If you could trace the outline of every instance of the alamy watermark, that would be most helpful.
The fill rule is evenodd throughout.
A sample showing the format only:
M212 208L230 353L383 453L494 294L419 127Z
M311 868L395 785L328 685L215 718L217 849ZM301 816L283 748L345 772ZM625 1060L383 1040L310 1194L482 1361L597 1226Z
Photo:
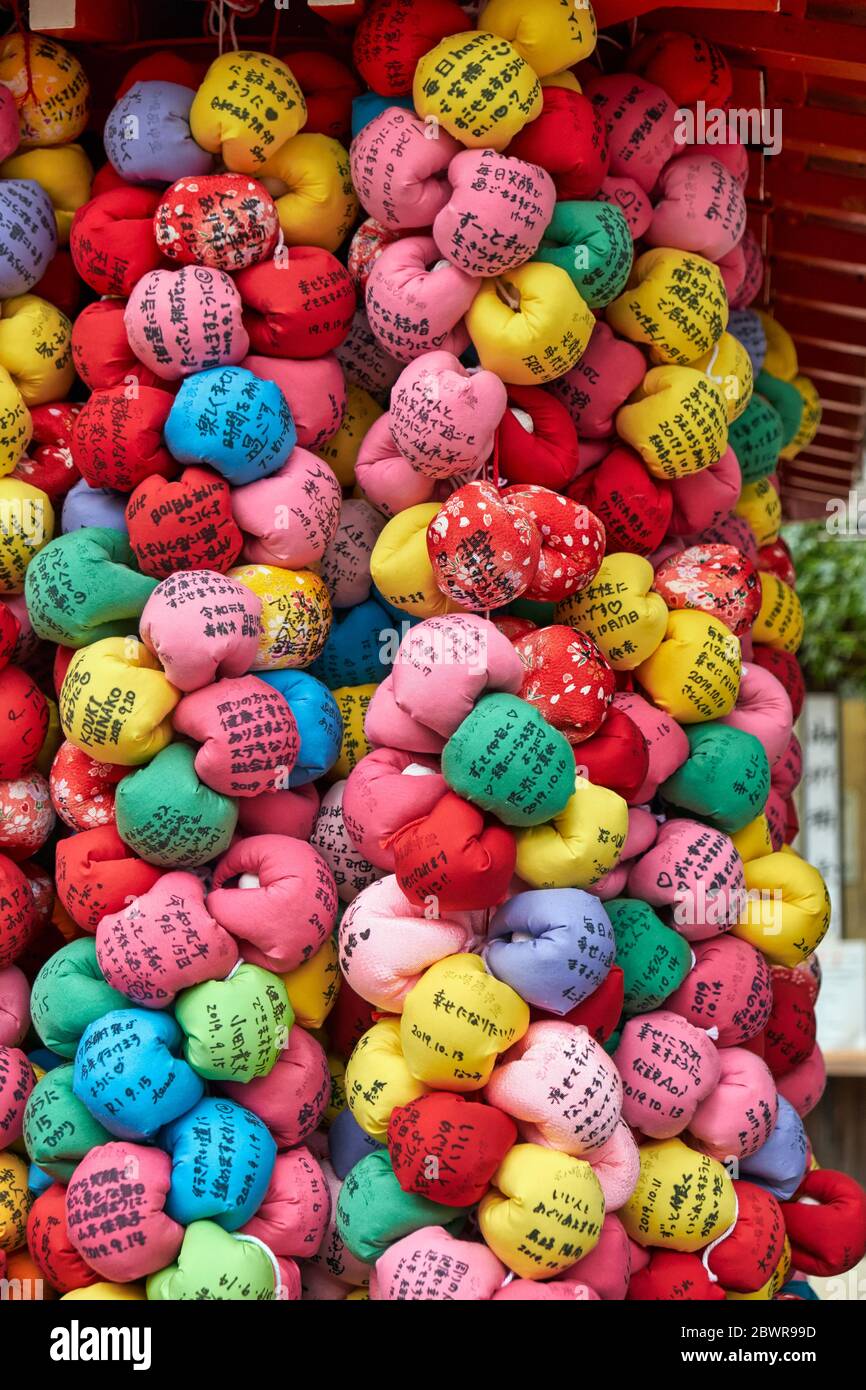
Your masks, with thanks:
M718 146L735 144L762 148L767 155L778 155L782 148L782 110L778 108L728 108L709 107L702 99L695 103L695 108L678 108L675 114L674 140L680 146Z

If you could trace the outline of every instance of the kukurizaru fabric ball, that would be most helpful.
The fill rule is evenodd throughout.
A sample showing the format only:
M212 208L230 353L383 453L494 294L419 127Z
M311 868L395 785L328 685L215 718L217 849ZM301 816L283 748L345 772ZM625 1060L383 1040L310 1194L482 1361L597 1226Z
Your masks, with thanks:
M576 888L520 892L499 908L492 919L484 958L491 973L515 989L527 1002L552 1014L565 1015L587 998L605 981L617 951L611 921L600 901Z
M689 1122L689 1133L702 1150L724 1162L750 1156L766 1143L777 1121L778 1097L775 1083L765 1061L746 1048L732 1047L719 1050L719 1081L712 1093L701 1101Z
M370 1286L370 1298L379 1301L490 1301L505 1278L505 1268L492 1252L477 1242L456 1240L441 1226L430 1225L393 1243L378 1260Z
M318 247L291 247L278 258L260 262L238 273L235 283L243 301L243 320L252 351L263 355L301 359L317 358L337 348L347 336L356 306L355 289L347 270L329 251Z
M351 383L347 386L345 407L339 427L326 442L319 446L318 455L329 463L342 487L350 487L354 484L356 463L360 463L362 450L367 434L383 414L382 406L364 389ZM405 498L401 495L399 503L395 507L382 506L381 510L387 515L402 509ZM399 373L399 364L393 361L394 372L388 383L392 385ZM392 444L390 453L396 453L396 447ZM409 473L414 477L414 470L408 468ZM403 460L403 469L408 467Z
M279 386L289 406L297 433L298 444L314 451L321 449L338 431L347 409L347 391L342 365L332 353L326 353L321 358L299 359L285 359L253 354L244 358L240 365L262 379L272 381Z
M164 1209L171 1178L171 1160L161 1149L116 1140L92 1149L75 1169L66 1192L66 1220L71 1244L96 1273L123 1283L141 1278L172 1260L181 1246L183 1228L167 1216ZM120 1250L115 1242L118 1219L134 1227L138 1236L134 1244L123 1243Z
M271 154L302 128L306 118L304 97L288 66L277 58L260 52L242 50L222 54L211 63L203 82L195 94L189 113L190 129L194 141L204 149L220 157L229 171L255 175Z
M695 820L671 818L662 825L654 846L636 861L629 873L629 893L655 906L672 908L672 925L689 940L701 940L714 937L727 930L738 918L745 890L742 861L730 838L722 832Z
M314 246L334 253L340 248L358 215L359 201L352 183L349 154L340 141L329 136L305 131L284 143L261 168L260 177L274 199L284 244L288 246Z
M137 383L142 386L162 386L162 381L153 371L138 360L129 343L124 322L125 299L105 298L88 303L75 318L72 327L71 343L72 359L77 373L89 390L94 392L120 385L130 387Z
M29 1161L59 1183L67 1183L77 1165L92 1148L110 1141L111 1135L73 1092L73 1065L65 1064L54 1067L36 1082L29 1094L24 1115L24 1141Z
M406 236L386 247L370 271L365 292L365 306L370 328L384 350L401 362L409 362L423 353L439 349L456 354L462 353L468 345L464 316L478 293L479 280L439 257L435 241L430 236Z
M729 1234L711 1251L707 1261L708 1269L725 1289L741 1294L755 1294L768 1282L768 1271L774 1271L785 1258L784 1251L786 1228L782 1210L774 1196L768 1191L750 1182L741 1180L735 1182L738 1209L736 1222Z
M208 469L189 467L171 481L152 474L142 480L129 496L125 516L130 545L141 573L163 581L179 571L209 570L224 573L239 556L243 539L232 514L228 483Z
M641 792L649 771L649 753L646 738L636 722L628 714L610 705L597 731L580 744L579 760L583 774L594 784L607 787L620 795L630 804L639 804Z
M0 1099L3 1105L3 1118L0 1124L0 1133L4 1147L19 1143L22 1137L26 1104L36 1082L34 1070L25 1053L17 1048L0 1046Z
M27 1164L16 1154L10 1150L3 1152L0 1158L4 1183L4 1195L0 1228L0 1252L13 1252L23 1245L26 1235L26 1224L32 1201L32 1194L28 1184ZM6 1263L4 1254L3 1265L5 1271Z
M238 363L249 351L249 339L242 321L242 304L236 285L225 272L198 266L186 266L177 271L156 269L144 277L133 287L123 316L130 344L139 359L163 380L174 381L213 369Z
M597 35L595 18L591 5L572 11L561 7L556 0L544 0L528 14L516 0L488 0L479 13L478 24L480 28L510 40L517 51L540 77L560 72L589 57L595 49Z
M551 175L559 201L590 199L597 195L608 172L609 156L605 125L589 98L580 93L563 88L542 85L542 112L515 136L508 147L509 155L538 165Z
M313 824L309 832L309 841L318 851L332 870L340 902L349 903L382 874L356 847L348 833L341 805L347 780L339 780L328 788L314 812ZM296 1006L290 991L290 1001Z
M0 779L14 780L33 770L48 730L49 720L49 707L45 697L29 675L21 668L9 665L0 670L0 707L3 711L8 728L0 727Z
M418 357L405 368L392 389L388 419L393 438L401 453L419 472L434 478L445 478L474 469L485 462L492 452L495 433L505 411L507 396L503 382L490 371L468 372L451 352L427 352Z
M454 0L434 0L420 11L398 0L376 0L363 17L355 32L352 53L354 63L365 82L376 93L382 96L400 96L410 92L417 62L439 41L449 35L455 36L470 28L470 22Z
M429 813L443 797L447 786L433 758L403 751L397 748L377 747L360 759L349 772L342 801L343 818L349 839L373 865L384 871L392 872L394 868L392 841L394 834L404 826Z
M744 867L745 894L739 919L732 928L734 934L758 948L772 963L792 967L802 962L816 949L828 929L830 918L830 901L825 882L819 870L787 848L749 861Z
M403 1055L412 1075L434 1089L461 1092L479 1090L487 1083L498 1056L521 1038L529 1025L529 1007L510 987L488 975L479 957L461 953L434 963L405 998L400 1025ZM442 1009L437 1001L444 997L453 1007ZM491 1014L497 1021L491 1030L488 1024Z
M719 1051L707 1034L668 1010L656 1010L630 1019L625 1025L614 1057L623 1085L622 1113L628 1124L654 1139L669 1139L686 1130L704 1098L712 1095L719 1083L720 1073Z
M624 847L628 828L628 808L621 796L608 788L595 786L578 774L574 780L574 788L563 809L546 824L538 824L519 831L517 841L517 872L519 877L534 888L590 888L616 866Z
M314 953L291 971L283 973L282 978L297 1023L301 1028L315 1030L323 1027L335 1004L339 992L341 979L338 958L338 947L334 936L330 935Z
M228 847L235 829L238 814L236 801L207 788L199 779L194 768L195 750L188 743L177 741L165 748L146 766L123 780L116 798L117 825L121 838L147 862L165 868L194 868L206 863Z
M0 184L0 235L4 244L0 267L0 298L5 299L27 293L36 285L47 268L57 248L57 234L53 208L47 192L32 178L7 178Z
M822 408L820 397L814 383L805 376L799 374L791 380L790 384L800 396L801 404L800 423L793 436L782 450L782 457L788 459L793 458L813 441L821 422Z
M45 299L33 294L23 294L6 300L0 308L0 361L9 373L27 406L35 406L63 399L71 389L75 375L71 353L71 325L67 316Z
M616 416L616 428L619 436L641 456L650 472L656 477L674 480L703 470L720 459L728 444L727 409L722 391L709 377L688 367L667 366L653 368L646 376L633 401L621 407Z
M125 509L126 505L126 495L113 489L105 487L91 487L82 477L70 490L64 498L60 521L60 530L64 534L87 527L103 527L125 533L126 529Z
M309 666L321 653L330 629L332 613L328 591L323 581L312 571L295 571L264 565L251 564L238 567L229 572L229 578L251 589L262 601L261 628L258 651L250 666L253 671L295 669Z
M484 696L448 740L442 755L442 772L452 789L508 824L517 827L539 825L565 809L574 788L574 760L568 741L530 704L504 692Z
M578 450L577 431L565 405L554 399L548 389L512 385L508 389L508 406L500 421L496 437L501 473L513 482L546 487L558 493L572 481L578 466Z
M578 362L589 341L594 323L591 311L567 274L558 266L532 260L500 280L484 280L466 312L466 326L482 366L500 376L504 382L520 385L540 385L564 374Z
M624 975L624 1010L627 1015L642 1014L657 1010L688 978L692 958L688 944L681 935L667 926L648 904L636 898L616 898L606 902L605 907L614 933L616 960Z
M266 1074L247 1081L223 1080L221 1086L226 1095L250 1110L265 1122L276 1141L279 1150L292 1149L307 1138L321 1123L331 1097L331 1082L326 1055L320 1043L301 1027L292 1026L288 1034L288 1039L272 1069Z
M342 735L339 756L329 772L333 779L347 778L352 768L372 749L372 744L365 731L366 717L377 688L374 684L336 688L332 693L339 711L342 727Z
M340 518L341 490L333 471L315 455L301 448L293 448L281 465L266 478L240 479L247 485L233 489L232 513L244 536L243 558L252 563L276 565L288 569L305 569L321 561L336 534Z
M657 568L654 587L662 596L670 610L698 608L721 621L740 639L749 632L760 607L761 592L756 569L734 546L709 544L705 546L691 546L666 560Z
M618 296L626 284L633 262L633 243L625 217L617 206L600 202L558 201L533 259L556 265L565 270L590 308L602 307Z
M529 590L537 571L541 553L541 532L526 508L488 482L469 482L451 494L433 518L427 528L427 551L439 589L455 604L471 611L483 611L502 606Z
M789 1202L802 1183L807 1167L808 1140L800 1117L784 1097L779 1097L777 1121L768 1139L753 1153L740 1160L741 1175L767 1190L783 1202Z
M676 107L662 88L636 75L623 73L595 75L585 86L585 91L605 123L610 151L610 171L613 176L633 178L646 193L652 193L663 168L675 153Z
M730 443L739 463L743 482L749 485L767 477L775 471L780 453L784 443L784 429L782 420L774 405L763 395L756 391L740 418L733 422L729 434Z
M425 121L432 117L452 136L467 147L503 150L525 124L540 115L542 102L541 88L536 74L508 40L482 30L465 36L458 34L445 38L418 61L413 82L413 98L416 112ZM489 84L509 89L509 101L496 106L484 97Z
M816 1043L816 1016L811 984L800 970L775 966L772 971L772 1006L764 1039L764 1058L778 1083L810 1058Z
M802 606L795 590L775 574L762 571L758 575L761 592L761 604L752 629L752 634L755 641L769 647L796 654L802 640L805 623Z
M246 797L280 790L286 785L299 751L298 729L284 696L253 675L247 674L239 677L225 678L183 696L174 712L172 722L175 732L200 744L195 760L195 772L208 787L229 797Z
M439 503L426 503L406 508L390 520L379 534L370 559L371 576L376 589L386 601L396 608L413 616L423 618L454 612L459 606L446 596L438 586L432 565L428 556L427 529L440 511Z
M58 897L72 920L83 930L93 932L104 913L119 911L128 896L148 891L159 877L159 871L131 855L112 824L87 830L59 842L56 852L56 883Z
M349 65L333 55L313 49L303 49L292 52L292 72L304 94L307 110L306 131L321 133L342 140L350 132L353 99L358 96L361 86Z
M535 1143L518 1143L508 1151L479 1207L479 1225L486 1244L517 1276L531 1280L546 1279L571 1267L594 1248L600 1237L605 1205L601 1187L589 1163Z
M372 583L369 570L370 557L377 538L385 524L385 518L364 498L349 498L337 505L338 518L335 530L322 558L322 575L329 589L332 605L336 609L353 609L363 604L369 597Z
M717 1042L720 1047L742 1046L762 1032L770 1018L774 994L770 967L765 957L753 946L728 932L716 938L692 943L695 962L683 981L668 999L669 1008L697 1027L717 1031Z
M236 1231L255 1215L265 1197L273 1173L276 1156L276 1144L265 1124L250 1111L230 1100L218 1097L205 1097L160 1132L160 1143L172 1159L172 1178L165 1209L168 1216L183 1226L202 1220L212 1220L225 1231Z
M355 1258L371 1264L397 1240L436 1221L445 1219L445 1229L457 1234L463 1227L465 1213L461 1208L449 1215L435 1199L404 1190L397 1181L387 1149L379 1149L363 1158L349 1172L342 1186L336 1209L336 1229Z
M76 418L72 439L73 460L86 483L93 488L109 488L128 493L146 478L153 475L172 477L177 473L177 464L165 446L163 432L173 406L173 397L167 390L139 384L131 393L123 383L110 388L94 392Z
M526 514L541 533L541 547L538 564L525 597L544 603L558 603L586 587L593 579L604 558L605 536L603 525L587 508L576 501L539 486L513 484L503 489L503 498Z
M517 1128L513 1120L492 1104L483 1105L462 1095L437 1090L412 1102L394 1107L388 1127L388 1149L393 1170L402 1189L433 1200L448 1208L472 1206L483 1197L496 1170L517 1138ZM427 1155L436 1156L436 1165L424 1162Z
M95 195L76 212L70 228L69 245L75 270L88 286L100 294L125 298L147 274L164 263L154 235L153 216L162 196L156 189L123 185Z
M15 1047L25 1038L30 1026L30 985L25 975L17 966L8 965L0 969L0 1040L3 1046Z
M166 678L157 661L142 643L131 637L102 639L79 651L70 663L60 692L59 703L64 735L95 760L135 767L148 761L165 747L172 737L170 715L178 701L179 693Z
M243 963L227 980L205 982L183 992L174 1005L176 1018L185 1036L184 1054L199 1076L212 1081L249 1081L269 1074L286 1042L293 1019L284 986L279 977L253 964Z
M107 1013L130 1007L124 996L107 984L99 968L93 937L80 937L62 947L45 962L35 978L30 1002L34 1027L45 1046L62 1058L74 1059L80 1037L89 1025Z
M694 365L696 369L702 371L720 388L725 399L729 425L743 415L752 400L755 383L755 375L750 358L745 348L731 332L725 331L711 351L698 359Z
M243 174L205 174L178 178L164 194L154 213L155 242L163 256L178 264L197 264L232 273L269 257L277 244L279 223L273 199L262 183Z
M181 692L190 692L209 685L214 681L246 675L256 655L261 632L261 600L247 586L211 569L189 569L172 574L157 585L144 607L139 626L142 642L161 665L168 680Z
M678 810L692 814L730 834L743 829L763 808L770 789L770 767L766 752L756 737L739 729L713 723L690 725L686 729L690 752L687 760L660 788L664 800Z
M634 264L627 288L605 308L607 320L617 334L649 348L652 362L687 366L711 350L727 327L728 305L720 273L714 265L699 256L667 248L657 248L643 254Z
M556 191L549 174L537 165L489 150L465 150L451 161L447 172L452 194L433 220L433 236L440 253L459 269L474 276L488 277L503 274L536 257L540 242L556 211Z
M671 526L673 507L673 488L670 483L652 476L639 456L630 449L617 445L611 449L597 466L580 475L568 489L569 495L583 503L603 524L606 534L606 547L609 552L621 551L644 557L653 554Z
M694 252L716 263L733 250L741 238L745 224L746 204L740 183L711 152L688 152L670 162L661 173L656 191L652 221L645 237L650 245L675 246L682 250Z
M288 704L297 725L299 745L296 761L288 774L288 787L299 789L327 773L338 756L342 731L339 710L335 700L325 685L313 675L304 671L283 670L262 673L261 680L280 694Z
M714 43L699 36L668 31L647 34L630 51L627 61L628 70L640 73L646 79L662 86L679 106L692 106L703 97L708 105L723 105L730 97L733 85L732 73L725 53Z
M515 868L515 845L512 833L497 822L490 823L478 809L449 790L426 815L402 827L393 838L395 873L401 889L409 900L422 905L437 903L440 911L484 909L502 900L507 893Z
M235 1301L296 1301L300 1296L300 1281L292 1261L280 1260L262 1244L225 1231L216 1223L204 1220L194 1222L186 1230L175 1262L150 1275L147 1281L147 1298L151 1301L196 1301L200 1299Z
M75 1053L73 1091L109 1132L119 1138L135 1141L153 1139L160 1127L183 1114L201 1099L205 1087L199 1075L178 1056L184 1038L179 1026L168 1013L127 1008L104 1016L86 1026Z
M618 1214L630 1238L640 1246L685 1252L700 1251L726 1233L736 1220L736 1198L734 1186L725 1168L715 1158L695 1152L678 1138L651 1141L640 1148L640 1174L635 1191ZM685 1205L680 1195L685 1186L695 1199Z
M390 664L384 651L384 645L392 624L390 616L380 604L371 598L352 607L336 612L326 643L320 655L309 670L311 674L331 689L368 683L378 683L386 677Z
M87 123L90 91L87 75L79 59L68 49L46 35L40 34L36 44L28 33L16 32L5 37L0 51L0 81L10 89L18 107L20 142L23 147L64 144L81 136Z
M535 706L550 724L561 731L575 748L599 729L615 690L615 674L591 638L569 627L560 625L539 629L516 643L517 653L526 668L520 691L521 698Z
M557 606L556 621L590 635L614 670L633 670L654 653L662 640L668 615L663 599L651 589L653 578L652 566L639 555L618 552L606 555L591 583Z
M669 613L664 638L652 654L637 667L637 678L654 702L682 724L701 723L728 715L734 707L740 687L741 661L739 641L723 623L698 610L682 610Z
M128 183L170 183L184 176L208 175L213 167L213 156L193 139L189 126L189 114L194 96L188 88L175 83L155 80L136 82L113 107L106 120L103 138L108 159L117 173Z
M32 438L32 419L28 408L18 388L5 368L0 365L0 476L12 472Z
M440 129L436 140L428 138L429 126L411 111L390 104L368 122L353 140L350 151L352 181L364 210L386 228L405 231L431 225L449 198L449 185L443 176L451 161L460 152L460 146L447 131Z

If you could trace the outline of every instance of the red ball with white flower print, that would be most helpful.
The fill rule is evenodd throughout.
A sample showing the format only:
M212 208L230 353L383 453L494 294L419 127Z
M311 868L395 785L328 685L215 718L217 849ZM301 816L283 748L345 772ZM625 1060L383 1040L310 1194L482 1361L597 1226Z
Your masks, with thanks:
M347 258L347 267L350 275L361 294L365 294L368 277L373 266L386 247L399 239L400 233L383 225L374 218L368 217L357 228L350 243Z
M279 219L273 199L263 184L245 174L225 172L213 175L183 177L167 189L154 214L154 229L157 245L164 256L180 265L198 264L231 273L263 261L271 255L279 237Z
M536 707L548 722L562 732L573 746L596 734L603 721L616 689L615 674L596 644L589 636L564 625L555 625L540 629L515 643L515 649L527 670L519 693L520 697Z
M722 622L739 638L750 630L760 608L761 592L756 568L738 549L726 544L695 545L672 556L661 564L656 572L653 588L660 595L670 610L694 609L706 612Z
M503 496L526 512L539 529L541 536L541 554L535 576L525 595L529 599L550 602L560 602L583 589L592 582L604 559L606 536L603 524L588 508L570 498L538 485L516 484L504 489Z
M49 781L51 800L57 814L66 825L78 831L115 823L115 795L117 785L129 770L124 766L98 762L69 741L65 741L60 745L51 767Z
M73 461L71 443L76 418L82 408L80 404L68 402L56 402L31 407L33 431L29 452L16 465L13 476L42 490L53 504L59 502L81 477Z
M427 528L427 550L438 587L447 597L468 611L481 612L501 607L524 594L534 579L541 552L541 534L524 508L511 503L492 483L479 481L466 484L450 496Z

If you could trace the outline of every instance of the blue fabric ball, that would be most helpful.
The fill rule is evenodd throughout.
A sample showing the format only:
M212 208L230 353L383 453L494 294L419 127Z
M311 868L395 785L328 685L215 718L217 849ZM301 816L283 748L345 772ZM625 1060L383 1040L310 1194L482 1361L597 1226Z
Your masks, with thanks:
M234 487L264 478L279 470L288 459L297 442L297 433L288 404L281 390L274 382L263 380L247 369L224 365L191 375L183 381L167 418L163 434L169 451L182 464L211 466Z
M207 1097L161 1131L160 1144L172 1157L172 1178L164 1209L172 1219L185 1226L197 1220L211 1220L227 1231L236 1231L253 1217L264 1199L273 1173L277 1150L275 1141L264 1122L243 1106L223 1097Z
M158 1131L188 1110L202 1098L205 1083L189 1064L178 1056L184 1041L182 1030L171 1014L155 1011L131 1009L111 1011L89 1024L80 1038L74 1061L73 1092L110 1133L122 1139L141 1141L151 1139Z
M336 761L340 750L342 735L342 720L337 703L326 686L307 671L289 670L257 672L258 677L277 690L287 701L297 724L300 742L300 749L297 761L289 776L289 787L299 786L312 782L326 773Z
M320 655L310 669L312 673L320 679L332 690L348 686L381 682L389 672L393 659L390 648L383 638L383 633L393 629L394 623L386 609L374 599L368 599L353 608L335 611L334 617L327 641Z

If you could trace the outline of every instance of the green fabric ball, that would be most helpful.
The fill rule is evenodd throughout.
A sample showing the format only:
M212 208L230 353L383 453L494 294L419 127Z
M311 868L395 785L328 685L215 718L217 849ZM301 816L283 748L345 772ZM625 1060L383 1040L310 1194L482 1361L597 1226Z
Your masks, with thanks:
M575 789L575 760L570 745L562 733L552 727L534 706L515 696L497 692L483 697L447 742L442 755L442 773L449 786L460 795L497 816L506 825L524 827L543 824L563 810Z
M776 468L779 454L783 446L783 424L778 412L765 397L755 391L745 410L739 418L729 424L728 442L737 457L744 483L756 482L772 474Z
M184 1055L191 1066L207 1080L245 1083L270 1073L287 1044L294 1016L282 978L258 966L243 962L227 979L206 981L181 992L175 1003L175 1016L186 1036Z
M782 448L786 447L796 436L801 425L805 404L803 397L796 387L762 370L758 375L755 387L770 403L778 413L782 423L783 433Z
M187 1226L176 1262L149 1276L146 1282L147 1300L154 1301L272 1301L280 1296L276 1263L260 1243L225 1231L213 1221L201 1220Z
M443 1226L451 1235L458 1235L463 1227L468 1208L454 1210L416 1194L403 1191L394 1173L387 1148L369 1153L352 1167L342 1184L336 1208L336 1230L348 1249L358 1260L372 1264L397 1240L429 1225ZM451 1212L450 1219L443 1219Z
M193 868L204 864L229 848L239 815L236 801L209 788L199 779L194 766L195 750L186 742L173 742L154 757L150 763L123 778L116 788L116 827L123 841L147 862L168 868Z
M30 562L25 576L25 597L33 629L40 638L78 648L104 638L137 632L139 616L158 582L139 573L127 538L121 531L102 527L86 527L63 535L49 542Z
M71 1063L54 1068L39 1080L28 1098L24 1116L23 1138L29 1159L45 1173L63 1184L67 1184L79 1162L93 1148L112 1141L114 1136L108 1132L73 1093L72 1086L74 1068Z
M533 259L554 264L567 272L589 307L603 307L618 296L625 287L633 263L633 241L625 215L616 204L587 201L562 201L556 203L553 217Z
M745 731L716 722L684 727L690 748L689 758L659 787L663 797L671 806L691 814L728 834L736 833L763 811L770 789L770 766L764 747L755 736Z
M648 1012L661 1007L667 997L681 985L691 969L692 953L687 940L665 924L648 904L638 899L616 898L604 904L613 927L616 941L616 961L624 974L624 1014L631 1015Z
M33 1024L44 1045L59 1056L70 1059L74 1057L81 1036L87 1026L107 1012L134 1007L133 1002L112 988L105 980L97 963L95 938L82 937L64 946L46 961L33 982L30 1005Z

